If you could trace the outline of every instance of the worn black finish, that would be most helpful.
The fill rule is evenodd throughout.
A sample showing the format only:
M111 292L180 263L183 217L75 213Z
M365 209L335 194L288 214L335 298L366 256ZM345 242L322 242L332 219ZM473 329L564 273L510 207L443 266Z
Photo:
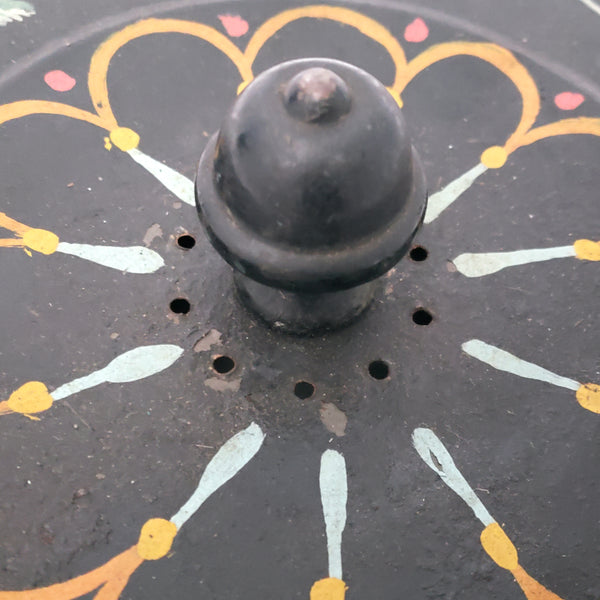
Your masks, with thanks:
M367 284L387 271L406 253L423 217L426 204L425 179L419 158L412 147L401 112L391 95L375 77L349 64L325 59L287 61L262 73L242 93L225 118L219 133L210 141L201 158L196 181L196 198L199 215L217 251L243 276L235 278L242 295L267 322L292 332L332 328L350 321L369 305L374 287Z
M121 594L121 600L307 600L312 582L327 575L327 553L319 486L319 459L327 447L343 451L348 467L348 520L342 547L347 600L526 600L511 573L498 567L480 546L481 522L417 455L410 441L415 426L434 429L479 497L512 539L526 570L564 600L597 600L600 596L600 482L598 474L599 417L579 407L570 391L494 370L461 352L460 344L475 336L571 378L598 382L598 263L562 259L508 269L482 279L465 279L450 262L461 252L487 252L565 244L598 231L598 137L562 135L516 151L502 169L488 171L440 218L420 230L415 241L427 251L425 261L403 260L384 277L384 295L353 325L323 337L297 338L272 333L233 301L229 265L217 259L194 212L119 150L105 151L102 130L61 117L40 114L0 126L0 210L32 226L49 228L71 243L147 245L164 257L166 267L151 275L124 274L72 257L0 248L0 400L32 378L53 388L102 367L126 350L145 344L176 343L186 351L171 368L139 382L101 385L57 403L36 422L17 414L0 417L0 590L25 590L67 581L101 566L134 544L146 519L172 516L192 492L210 459L227 439L256 420L268 437L253 461L206 503L176 536L170 556L140 565ZM600 114L598 35L599 18L579 1L547 0L508 3L480 0L428 0L413 5L377 0L343 4L379 21L404 45L409 61L430 46L450 40L482 40L508 47L529 70L544 97L540 123L563 117ZM0 102L37 98L91 108L85 82L91 54L110 34L148 16L188 19L220 28L219 14L240 13L250 24L249 34L233 41L243 49L251 32L284 7L281 1L251 0L236 2L117 0L37 2L37 16L0 28ZM217 130L241 80L232 63L198 39L163 34L136 40L113 59L108 82L118 122L139 132L143 151L193 179L204 133ZM520 118L522 102L507 78L477 59L459 56L430 67L403 94L405 116L434 193L473 166L485 148L505 139ZM257 56L255 73L293 57L325 55L351 61L389 85L394 77L390 59L380 47L347 26L305 19L288 27ZM44 86L44 73L59 67L78 79L74 90L60 94ZM349 420L343 438L325 429L319 411L333 403ZM562 113L552 104L554 93L579 89L587 100L573 113ZM425 42L405 44L402 32L417 16L425 19L431 33ZM173 315L168 304L181 296L191 300L188 314ZM227 374L216 373L215 356L231 356L236 367ZM434 316L429 326L417 326L410 317L421 306ZM315 386L313 395L301 400L294 390L302 380ZM194 237L193 249L183 249L176 241L183 235ZM145 241L148 229L159 224L161 235ZM209 348L201 343L216 330L220 335Z

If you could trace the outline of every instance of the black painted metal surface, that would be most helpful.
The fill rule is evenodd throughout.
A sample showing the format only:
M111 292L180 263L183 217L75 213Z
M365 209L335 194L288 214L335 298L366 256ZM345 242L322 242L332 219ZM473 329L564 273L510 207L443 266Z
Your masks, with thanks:
M101 384L55 402L34 421L14 412L0 415L2 459L0 463L0 592L48 587L89 573L136 544L145 521L172 516L193 492L208 462L230 437L256 422L267 436L256 456L188 520L164 558L144 561L130 577L120 598L307 598L314 581L327 577L327 545L319 486L320 456L329 448L344 454L348 478L347 520L341 544L346 598L524 598L513 574L496 564L479 540L484 525L416 452L411 437L417 427L434 431L469 484L518 549L520 563L529 574L563 600L599 598L598 415L579 404L573 390L497 370L460 349L475 338L578 382L600 382L597 337L598 263L570 257L512 267L483 277L464 277L454 262L462 254L567 246L580 239L598 239L599 138L595 135L557 135L514 150L501 168L485 170L459 198L417 235L419 249L386 276L382 297L351 328L303 341L271 332L241 307L232 292L231 274L202 233L193 209L123 151L98 127L59 115L32 115L0 124L0 211L21 224L54 232L61 241L102 246L142 246L159 254L166 266L146 274L127 273L60 252L27 254L17 247L0 247L0 401L29 381L42 381L52 392L69 381L89 375L130 349L157 344L178 346L184 352L170 367L139 381ZM542 98L537 125L600 114L596 34L600 17L581 4L553 3L554 20L538 18L548 3L485 9L455 0L444 15L431 8L379 3L343 5L384 24L412 58L435 44L450 41L491 41L511 50L533 78ZM113 57L108 77L111 104L120 125L138 133L140 150L192 179L202 141L217 129L240 84L240 73L224 55L192 36L157 34L134 39ZM92 110L86 82L91 55L109 35L146 16L205 23L227 35L219 16L240 15L249 32L229 37L242 49L263 22L285 9L277 3L158 4L121 13L116 4L63 3L57 13L38 5L36 15L0 28L0 102L40 99ZM523 101L509 80L484 61L457 55L427 68L401 93L406 120L434 193L476 165L487 148L504 144L521 117ZM289 25L263 46L253 66L255 74L286 59L326 55L358 65L389 86L394 81L394 64L376 41L334 21L303 19ZM61 70L77 81L70 91L58 92L43 80L53 70ZM428 38L407 42L405 29L417 16L426 21ZM566 113L558 94L581 94L586 101ZM479 27L484 24L515 40L514 46ZM225 20L233 34L240 34L244 23ZM54 598L72 597L54 588Z

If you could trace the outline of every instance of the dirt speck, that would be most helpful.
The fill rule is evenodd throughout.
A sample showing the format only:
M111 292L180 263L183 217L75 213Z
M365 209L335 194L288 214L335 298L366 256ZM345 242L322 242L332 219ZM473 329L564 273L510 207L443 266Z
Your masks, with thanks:
M88 489L84 488L79 488L73 495L73 500L77 500L86 496L90 493Z

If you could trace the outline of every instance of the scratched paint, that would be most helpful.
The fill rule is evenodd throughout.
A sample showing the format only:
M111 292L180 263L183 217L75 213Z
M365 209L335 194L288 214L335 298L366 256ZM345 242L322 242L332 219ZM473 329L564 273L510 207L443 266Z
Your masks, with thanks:
M22 22L24 18L35 15L35 7L28 2L17 0L0 0L0 26L5 26L9 23L14 22Z
M456 493L471 509L477 518L486 526L494 522L490 514L456 466L452 458L440 440L430 429L418 428L413 433L412 439L415 449L426 464L439 475L446 485Z
M12 393L8 400L0 402L0 415L15 412L23 414L30 414L44 411L51 407L52 403L77 393L104 383L126 383L136 381L153 375L171 366L183 354L183 349L178 346L169 344L136 347L118 356L103 368L83 377L76 379L57 388L49 394L46 387L42 382L28 382Z
M98 589L95 598L105 600L118 600L135 570L146 560L157 560L167 555L171 549L175 536L188 519L195 513L205 500L233 477L253 458L260 448L265 437L258 424L252 423L249 427L235 435L226 442L208 464L196 489L189 499L171 519L151 518L142 526L137 544L113 558L102 566L68 581L32 590L10 591L0 591L0 600L73 600Z
M482 546L486 552L498 566L511 572L528 600L561 600L561 598L549 590L527 573L519 563L517 549L501 527L491 515L456 466L452 458L441 441L432 430L425 428L416 428L413 433L413 444L419 455L427 465L439 475L443 482L465 502L484 526L480 539Z

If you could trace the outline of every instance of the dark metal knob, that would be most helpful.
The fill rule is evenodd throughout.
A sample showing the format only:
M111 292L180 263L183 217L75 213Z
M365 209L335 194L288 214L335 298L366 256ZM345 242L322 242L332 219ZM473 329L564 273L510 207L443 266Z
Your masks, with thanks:
M243 91L229 111L219 132L211 138L200 160L196 181L196 198L199 215L216 250L235 268L236 283L244 299L272 325L297 332L337 327L359 314L371 302L374 280L390 269L405 253L422 221L426 203L425 181L419 159L411 145L399 107L383 85L367 73L351 65L336 60L310 59L285 62L261 74Z
M284 104L289 114L305 122L328 121L335 121L350 111L351 103L350 93L344 80L331 70L320 67L313 67L302 71L288 82L284 90Z

